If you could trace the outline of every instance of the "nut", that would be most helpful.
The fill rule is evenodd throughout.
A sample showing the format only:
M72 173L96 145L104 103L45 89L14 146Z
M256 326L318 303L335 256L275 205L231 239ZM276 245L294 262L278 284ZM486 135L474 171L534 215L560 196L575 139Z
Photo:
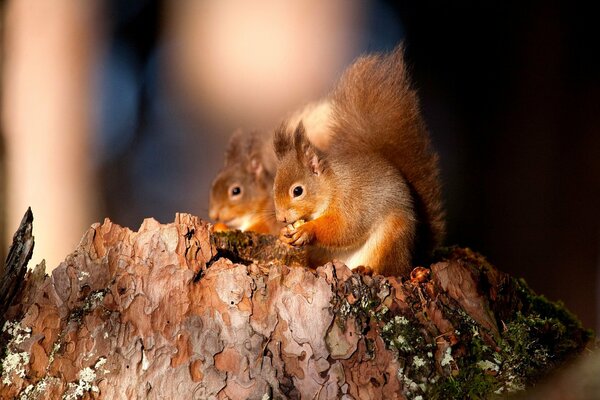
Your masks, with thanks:
M213 225L212 230L214 232L220 232L227 231L230 229L224 223L218 222Z
M297 229L297 228L305 223L305 221L301 219L296 221L292 224L293 229Z

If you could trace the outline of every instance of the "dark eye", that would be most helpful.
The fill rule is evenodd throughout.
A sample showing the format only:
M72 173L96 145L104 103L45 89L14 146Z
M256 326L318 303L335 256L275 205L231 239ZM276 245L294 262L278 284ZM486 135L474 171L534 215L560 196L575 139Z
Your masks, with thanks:
M298 197L302 195L303 193L303 188L300 186L295 186L293 189L293 195L294 197Z
M231 188L231 195L233 196L237 196L241 194L241 188L238 186L234 186L236 187Z

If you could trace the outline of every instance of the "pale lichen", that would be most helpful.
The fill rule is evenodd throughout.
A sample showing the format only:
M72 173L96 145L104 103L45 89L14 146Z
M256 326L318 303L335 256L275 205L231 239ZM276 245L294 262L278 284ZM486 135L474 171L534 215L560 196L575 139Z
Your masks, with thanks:
M481 369L483 370L487 370L497 372L499 371L499 365L489 360L484 360L477 362L477 366Z
M86 278L90 276L89 272L85 271L79 271L78 281L82 281Z
M99 393L99 387L93 384L97 377L97 373L107 373L107 370L99 370L106 362L106 358L102 356L93 367L86 367L79 372L79 380L75 383L69 383L67 390L63 396L62 400L75 400L82 397L87 392L92 392Z
M93 293L89 295L84 304L82 308L82 312L86 313L94 309L99 306L102 302L104 298L106 292L101 290Z
M97 392L98 390L97 386L92 385L92 383L96 377L95 371L89 367L87 367L80 371L79 375L79 379L77 383L69 383L67 392L63 396L63 400L75 400L79 398L83 397L84 393L91 391Z
M440 363L441 366L444 367L450 365L451 362L454 362L454 359L452 355L451 354L451 347L448 347L445 352L443 357Z
M25 378L25 367L29 364L30 358L28 353L24 352L15 353L9 352L6 356L2 362L2 373L3 383L8 384L12 383L11 377L13 374L21 378Z
M51 378L45 377L40 380L34 385L30 384L21 392L19 396L19 400L32 400L42 398L45 393L46 395L48 383L49 379L57 379L55 378Z
M382 336L389 347L394 348L403 353L413 352L414 348L413 344L420 344L422 337L409 323L409 321L405 316L397 315L388 322L381 328Z
M51 351L48 358L48 366L49 366L53 363L55 355L60 349L60 343L56 342L57 343L54 343Z
M405 371L403 367L400 367L397 374L398 380L402 383L404 388L403 392L407 399L416 400L419 398L423 399L422 395L426 394L428 390L427 382L429 383L428 379L424 377L418 379L423 382L418 383L409 376Z
M100 368L105 365L107 361L106 357L101 357L96 363L93 367L97 370L95 371L100 371ZM105 369L100 372L107 373L110 371Z
M26 375L26 368L29 363L30 359L29 353L21 351L22 350L20 346L23 342L31 337L31 328L27 327L22 327L18 321L12 322L6 321L2 329L2 331L7 333L10 337L5 349L5 353L0 366L2 381L5 384L11 384L11 377L16 376L24 379Z
M418 356L414 356L413 359L413 364L417 369L422 367L426 365L426 364L425 360L424 360Z

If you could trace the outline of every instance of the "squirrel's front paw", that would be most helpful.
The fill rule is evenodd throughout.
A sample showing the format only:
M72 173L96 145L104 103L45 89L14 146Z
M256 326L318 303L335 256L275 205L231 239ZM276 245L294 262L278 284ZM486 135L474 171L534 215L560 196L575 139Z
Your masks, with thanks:
M279 239L283 242L291 245L297 247L303 246L308 244L314 239L314 235L313 224L309 223L289 225L283 228L280 233Z

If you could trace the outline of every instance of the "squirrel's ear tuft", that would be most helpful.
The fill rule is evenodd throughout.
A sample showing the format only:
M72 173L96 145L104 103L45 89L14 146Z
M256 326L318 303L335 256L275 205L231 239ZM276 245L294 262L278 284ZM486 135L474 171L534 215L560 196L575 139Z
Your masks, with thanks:
M302 159L307 150L311 145L306 135L305 129L302 121L300 121L297 126L293 134L294 138L294 146L299 160L303 160Z
M273 140L274 150L278 160L281 160L285 155L292 150L293 146L292 139L286 130L287 124L285 120L279 127L275 130Z
M243 147L244 135L242 129L235 130L230 138L225 154L225 166L230 165L241 159L243 151Z
M300 122L297 127L294 133L294 142L297 158L300 162L310 169L313 174L318 176L324 172L326 164L324 157L321 153L308 139L306 135L304 126L302 122Z

